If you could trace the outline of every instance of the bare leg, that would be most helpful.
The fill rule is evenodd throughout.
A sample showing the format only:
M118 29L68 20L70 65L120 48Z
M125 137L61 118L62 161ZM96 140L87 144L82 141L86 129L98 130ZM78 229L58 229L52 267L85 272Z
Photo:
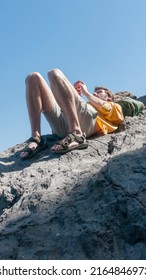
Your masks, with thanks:
M47 112L51 111L55 107L56 101L61 108L68 123L69 131L78 135L82 135L82 133L79 122L76 107L76 98L78 98L78 94L74 88L67 79L61 71L56 69L49 72L48 75L52 91L51 91L46 82L40 74L36 72L29 75L26 79L26 97L27 105L30 121L31 127L32 137L40 137L41 133L40 121L41 119L41 111ZM38 144L33 141L29 143L28 147L35 151ZM27 157L28 153L23 151L20 156L24 158ZM61 148L60 145L56 145L58 150ZM78 143L74 142L70 144L73 145Z
M34 137L36 136L40 136L41 132L40 124L41 116L41 112L43 111L47 112L53 109L55 105L56 102L54 97L51 91L46 82L43 78L39 73L31 73L26 79L26 98L28 111L30 120L32 136Z
M76 103L76 99L78 99L78 94L75 89L61 71L57 69L54 69L48 73L48 77L50 82L51 89L54 95L56 100L63 112L67 122L68 122L69 132L73 133L76 135L80 136L83 134L82 133L77 113ZM53 146L51 150L54 151L62 150L63 149L62 145L57 144ZM76 141L72 141L69 145L69 147L78 146L78 142L75 140ZM68 141L68 136L64 138L64 142Z
M53 109L55 105L56 102L54 97L51 91L46 82L43 78L39 73L36 72L31 74L26 78L26 99L28 111L31 127L31 133L32 137L40 137L41 133L40 120L41 122L41 112L43 111L47 112ZM34 142L30 142L28 146L30 149L35 150L38 144ZM20 156L23 157L27 157L28 153L26 152L22 152Z
M51 89L54 95L57 102L61 108L68 123L69 131L76 134L81 135L82 135L82 131L81 130L79 121L77 113L75 98L78 98L78 94L75 89L61 71L57 69L54 69L48 73L48 77L50 82Z

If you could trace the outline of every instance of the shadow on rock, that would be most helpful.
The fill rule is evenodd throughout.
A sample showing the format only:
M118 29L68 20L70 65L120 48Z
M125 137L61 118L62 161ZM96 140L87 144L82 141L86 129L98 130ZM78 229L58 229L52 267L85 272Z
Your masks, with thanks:
M58 159L52 159L51 164L53 172L49 170L38 169L40 176L37 181L30 181L30 185L26 186L23 194L10 209L6 209L2 215L0 246L0 259L61 259L65 260L70 259L126 259L146 259L146 148L144 147L138 150L122 154L109 158L102 167L99 156L93 163L91 160L92 156L87 157L76 166L75 158L85 155L82 151L74 151L72 155L66 155ZM65 162L62 169L62 162ZM25 178L26 170L23 175Z
M15 147L11 148L6 151L5 156L1 157L0 158L0 173L5 173L17 171L22 170L28 167L32 164L36 162L45 160L49 160L53 158L58 157L57 155L52 155L54 154L50 153L50 147L56 143L56 141L60 139L59 137L51 135L45 135L43 136L48 146L44 151L42 151L34 156L34 157L27 160L24 160L20 158L20 154L26 145L26 144L29 140L29 139L25 142L21 144L16 145Z

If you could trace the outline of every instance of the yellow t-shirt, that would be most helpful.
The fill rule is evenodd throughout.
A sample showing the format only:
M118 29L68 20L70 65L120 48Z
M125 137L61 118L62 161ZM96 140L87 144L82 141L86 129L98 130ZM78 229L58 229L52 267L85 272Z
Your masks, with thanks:
M98 108L99 114L96 119L97 122L103 134L111 133L117 129L119 124L120 124L124 121L124 117L122 111L122 109L120 105L113 102L105 102L102 107Z

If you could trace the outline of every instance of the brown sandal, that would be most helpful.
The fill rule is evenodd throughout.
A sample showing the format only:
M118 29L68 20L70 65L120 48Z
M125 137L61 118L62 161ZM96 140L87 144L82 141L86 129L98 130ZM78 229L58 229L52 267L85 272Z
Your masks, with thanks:
M73 150L80 149L85 149L87 148L89 144L86 140L86 138L84 134L81 136L79 136L73 133L69 133L69 135L64 139L60 141L55 144L63 146L62 147L62 149L58 150L53 149L54 145L51 149L51 152L59 154L62 154L67 153ZM74 145L70 147L69 145L73 142L74 142L74 141L78 143L77 145Z
M22 157L24 156L19 157L23 160L26 160L31 158L35 156L36 154L45 149L48 147L47 143L45 143L43 138L42 137L38 138L40 137L31 137L29 140L29 141L28 145L20 152L27 152L28 154L29 155ZM30 142L34 142L37 143L37 147L33 150L33 149L29 147L30 143Z

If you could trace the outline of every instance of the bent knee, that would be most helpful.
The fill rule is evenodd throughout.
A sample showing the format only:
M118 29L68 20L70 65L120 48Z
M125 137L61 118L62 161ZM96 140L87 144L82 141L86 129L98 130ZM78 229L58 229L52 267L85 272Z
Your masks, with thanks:
M48 78L49 80L59 78L57 77L61 78L65 76L64 75L62 71L58 69L53 69L49 71L48 74Z
M29 74L28 75L25 80L26 83L38 82L36 81L40 80L41 75L37 72L33 72Z

